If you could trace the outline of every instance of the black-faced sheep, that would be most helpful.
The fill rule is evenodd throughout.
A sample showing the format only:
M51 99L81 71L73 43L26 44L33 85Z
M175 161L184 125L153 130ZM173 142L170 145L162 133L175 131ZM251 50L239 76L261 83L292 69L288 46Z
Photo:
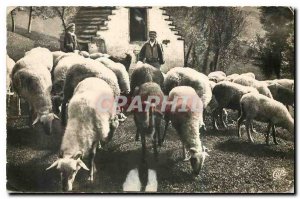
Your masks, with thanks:
M119 96L120 95L120 91L118 83L117 78L114 72L109 69L99 62L95 60L89 59L85 59L85 61L83 65L82 63L73 65L67 72L66 78L64 86L64 95L62 103L61 111L61 115L62 123L64 126L66 123L66 105L71 98L73 94L75 88L78 84L78 83L86 78L91 77L96 77L104 80L111 87L113 91L115 96Z
M127 71L128 71L132 61L132 55L128 54L130 53L125 53L125 57L115 56L109 56L109 59L113 60L112 61L120 63L124 65Z
M96 168L94 160L99 143L107 143L112 137L116 128L118 127L118 121L116 117L114 106L114 92L106 82L98 78L87 78L79 83L74 92L74 95L70 101L68 111L68 123L63 138L60 151L60 157L49 167L46 169L56 168L61 172L62 187L63 191L71 191L73 182L78 171L82 168L90 171L89 180L93 183ZM87 159L88 166L81 160Z
M134 92L135 88L140 86L145 83L150 82L154 82L158 84L161 88L163 88L164 78L160 70L148 64L141 64L141 65L135 68L132 73L131 78L130 86L131 88L131 94Z
M269 84L268 87L272 94L273 98L274 99L280 102L286 106L288 108L289 104L291 106L294 106L294 97L295 99L294 92L292 90L287 88L283 86L278 83L271 83L273 84Z
M187 148L191 155L190 161L194 174L198 174L203 167L205 158L207 154L201 142L199 135L199 129L202 122L203 125L203 108L202 101L199 97L194 89L190 87L186 86L180 86L173 88L170 92L168 100L169 102L166 111L167 119L170 119L173 126L176 130L181 140L184 149ZM185 149L184 151L184 158L186 156ZM182 98L185 97L185 99Z
M244 94L250 93L251 92L258 93L258 91L254 88L246 86L243 86L232 82L226 81L216 84L212 92L214 97L212 98L216 101L216 105L210 104L210 106L214 107L218 107L213 110L213 119L214 127L215 129L219 129L217 125L217 123L216 119L217 119L219 115L223 118L223 112L221 111L225 108L239 111L239 117L240 115L240 100ZM227 127L227 126L222 118L223 127Z
M151 136L154 150L154 154L157 158L158 153L157 149L157 145L161 146L160 129L162 117L163 116L161 110L162 102L164 98L164 95L160 87L157 83L151 82L147 82L136 88L134 94L134 99L138 100L137 104L140 108L134 110L134 118L135 124L137 128L136 135L136 140L138 140L141 134L142 150L142 157L145 158L146 154L146 136L149 135ZM132 103L133 105L133 100Z
M277 144L275 132L275 125L277 125L287 129L291 134L294 130L294 121L290 114L286 108L283 104L273 99L267 97L263 95L255 93L249 93L244 95L241 99L240 103L241 109L241 115L238 120L238 132L240 137L241 135L240 130L240 126L242 121L246 120L246 127L249 141L253 143L253 139L250 132L249 128L252 124L252 121L255 120L269 123L267 132L266 143L269 144L269 135L271 127L272 127L273 140L275 144Z

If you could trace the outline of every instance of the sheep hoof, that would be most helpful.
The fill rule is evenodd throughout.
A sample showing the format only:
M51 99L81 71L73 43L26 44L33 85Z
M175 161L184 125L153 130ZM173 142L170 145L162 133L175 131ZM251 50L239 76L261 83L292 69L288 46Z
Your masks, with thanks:
M88 181L91 183L93 183L94 180L93 177L89 176Z

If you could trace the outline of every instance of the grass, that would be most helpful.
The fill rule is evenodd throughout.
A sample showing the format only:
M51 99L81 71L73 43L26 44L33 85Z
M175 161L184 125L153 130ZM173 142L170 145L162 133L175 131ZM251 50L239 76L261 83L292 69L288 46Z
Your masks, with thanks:
M280 135L288 133L279 128L279 145L275 145L271 142L270 146L265 145L265 139L263 134L266 130L266 124L256 123L254 127L258 133L253 136L256 143L252 144L247 141L246 132L240 140L236 135L236 124L231 124L228 130L216 131L211 129L211 118L207 117L206 123L209 130L203 135L202 142L211 150L206 160L204 168L199 177L194 177L191 173L190 163L182 161L181 144L174 129L169 128L165 144L160 148L159 161L154 160L150 142L148 142L148 168L156 170L158 182L158 192L169 193L269 193L288 192L294 185L294 143L292 138L284 139ZM48 136L29 129L20 131L8 131L7 160L7 188L14 191L31 192L60 192L59 173L54 169L46 172L45 169L56 160L60 132L53 136ZM135 125L131 115L118 129L111 143L107 145L105 149L98 150L95 162L98 170L95 183L91 185L87 182L88 172L80 170L74 182L74 192L104 193L111 192L122 192L122 186L129 171L140 166L141 143L134 141L135 133ZM273 172L277 169L283 169L286 173L279 179L274 179ZM236 114L229 113L229 121L235 118Z

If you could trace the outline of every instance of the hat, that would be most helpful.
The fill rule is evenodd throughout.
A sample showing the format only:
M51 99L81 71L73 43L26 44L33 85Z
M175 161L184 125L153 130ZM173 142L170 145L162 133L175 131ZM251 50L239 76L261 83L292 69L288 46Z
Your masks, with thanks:
M156 31L149 31L149 36L156 36L157 35Z
M67 30L72 27L75 26L75 23L71 23L69 24L68 24L66 28Z

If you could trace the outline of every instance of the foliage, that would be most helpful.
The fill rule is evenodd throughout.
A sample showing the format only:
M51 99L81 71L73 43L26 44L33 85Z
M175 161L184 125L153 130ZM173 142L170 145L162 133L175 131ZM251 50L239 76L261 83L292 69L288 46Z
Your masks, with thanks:
M246 14L238 8L232 7L170 7L166 9L168 14L170 14L176 25L185 39L185 66L190 66L198 69L205 73L207 72L208 63L210 62L210 70L212 71L222 69L223 71L238 54L233 55L232 53L236 48L239 42L238 37L244 29L246 25Z
M260 7L261 15L260 20L266 33L265 37L257 36L257 58L256 56L257 65L260 66L266 77L270 77L273 74L275 74L277 78L281 78L282 73L289 73L293 78L294 74L294 19L293 12L289 8L285 7Z

